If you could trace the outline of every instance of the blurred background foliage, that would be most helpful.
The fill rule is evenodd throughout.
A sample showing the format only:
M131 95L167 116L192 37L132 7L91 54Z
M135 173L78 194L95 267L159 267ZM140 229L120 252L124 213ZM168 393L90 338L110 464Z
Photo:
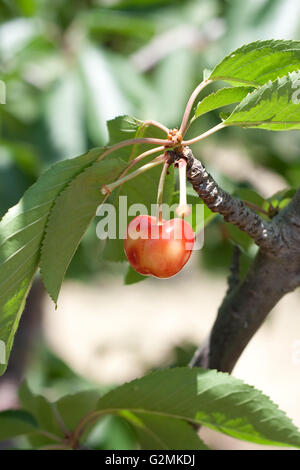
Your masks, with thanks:
M213 68L225 55L245 43L261 39L300 39L300 2L296 0L255 0L248 2L237 0L72 0L0 0L0 79L6 84L6 104L0 105L0 217L21 197L23 193L49 165L59 160L76 156L95 146L105 145L107 141L106 121L118 115L128 114L140 119L156 119L171 127L177 126L180 122L186 101L194 88L202 79L204 70ZM300 185L299 132L275 133L259 130L243 130L230 128L194 147L195 153L206 165L223 187L233 193L240 187L254 189L265 198L273 195L264 183L264 174L270 175L280 182L280 189L296 187ZM239 233L229 233L230 229L217 218L206 228L205 248L199 253L199 265L214 272L218 271L227 272L232 254L231 238L238 241L249 257L253 256L254 250ZM114 265L102 259L103 244L96 238L94 225L86 235L70 267L68 276L86 279L91 276L125 271L121 263ZM84 384L67 367L41 347L28 373L37 388L44 388L54 381L59 390L73 389L75 383ZM132 437L124 427L124 423L109 417L100 427L102 448L134 447ZM191 126L189 135L194 136L219 122L219 112L206 114ZM186 363L193 349L189 347L180 352L177 363ZM106 425L115 431L115 443L107 442L107 434L102 430ZM234 166L239 158L241 163L236 176L226 170L226 166ZM252 178L247 178L247 170L243 171L243 166L258 169ZM218 86L212 85L206 94ZM219 154L224 160L220 165ZM232 155L238 155L232 162Z

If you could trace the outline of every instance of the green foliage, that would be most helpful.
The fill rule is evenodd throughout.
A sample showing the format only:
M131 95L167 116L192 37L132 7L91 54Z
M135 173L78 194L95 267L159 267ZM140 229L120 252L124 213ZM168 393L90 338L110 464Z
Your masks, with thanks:
M65 440L67 435L71 439L70 444L79 436L81 444L92 446L92 448L114 448L114 444L104 439L103 430L112 424L106 415L115 415L113 422L124 448L135 448L134 442L138 442L142 449L195 449L203 450L207 448L198 436L194 425L203 425L241 440L270 445L300 447L300 434L289 418L266 396L256 389L225 373L197 368L182 367L157 371L118 387L101 397L97 390L89 390L65 396L51 403L41 395L34 395L25 383L20 390L20 400L23 410L13 410L0 413L0 436L2 440L24 434L35 449L51 445L68 445ZM130 432L125 439L124 427L129 426ZM2 424L7 425L3 431Z
M53 435L58 439L62 439L63 435L62 431L58 423L54 412L54 408L48 400L44 396L33 394L28 386L25 382L20 388L19 393L19 398L22 408L32 415L39 426L32 433L28 435L28 440L34 448L53 443L53 439L43 433L39 433L40 429Z
M31 283L39 262L41 245L48 217L55 199L68 183L87 166L97 159L100 151L96 149L76 159L64 161L55 165L42 175L40 179L26 192L20 202L7 213L0 223L0 288L1 292L0 303L0 336L6 345L6 358L8 359L13 340ZM0 372L4 372L6 367L1 365Z
M23 435L35 431L37 427L37 423L32 415L26 411L20 410L7 410L0 412L0 440L3 441L19 435Z
M130 266L129 266L125 276L124 281L125 285L128 285L136 283L141 281L147 278L147 277L142 275L137 272Z
M225 121L225 125L235 125L243 127L252 127L281 131L300 128L300 115L299 96L300 72L293 72L272 82L270 81L250 94L237 106L229 117Z
M126 165L122 159L115 159L96 162L75 178L59 196L56 201L49 217L41 253L41 273L45 286L55 303L57 301L58 295L67 269L80 241L94 217L98 206L104 201L105 197L100 190L101 186L112 182L117 178Z
M270 399L254 388L227 374L214 371L195 368L177 368L156 372L111 391L99 400L97 407L98 412L127 410L142 420L143 413L183 420L197 424L201 424L234 437L256 443L300 447L300 434L290 420Z
M88 449L105 450L137 450L138 446L136 433L132 425L123 417L115 415L108 415L102 417L100 421L96 424L86 436L85 445Z
M300 68L300 41L266 40L268 41L258 41L245 45L231 53L219 64L215 68L212 72L209 78L212 80L221 80L226 81L235 85L241 85L258 87L264 84L270 80L274 80Z
M207 446L200 440L195 431L190 424L182 420L172 417L160 415L160 416L146 412L138 412L133 413L128 411L124 411L120 414L125 417L132 425L136 431L137 437L142 449L149 450L179 450L183 449L196 450L208 450Z
M253 87L247 87L239 86L237 87L231 87L223 88L214 93L210 94L198 103L194 116L193 120L199 117L208 112L218 108L239 102L247 96L247 94L253 91Z
M280 191L274 194L272 197L268 198L268 202L277 210L279 210L286 206L291 200L294 196L297 190L292 188L293 189L289 188Z

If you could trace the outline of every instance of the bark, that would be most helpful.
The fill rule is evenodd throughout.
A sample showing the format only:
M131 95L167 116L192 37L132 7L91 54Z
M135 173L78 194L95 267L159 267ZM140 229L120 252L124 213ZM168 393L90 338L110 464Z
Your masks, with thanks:
M249 208L240 200L232 196L219 187L213 178L205 169L201 162L194 157L190 149L186 147L169 153L172 161L184 157L187 161L187 177L196 192L210 209L224 216L225 220L235 225L248 234L260 248L256 257L244 280L238 280L238 258L236 253L233 262L228 291L219 309L217 317L208 338L196 353L190 365L220 370L224 372L231 372L244 349L274 307L283 296L300 285L300 189L296 194L290 204L275 217L269 221L264 220L253 210Z
M226 296L228 296L240 282L240 259L241 253L240 249L236 244L234 247L232 259L232 263L230 269L230 273L228 277L228 289L226 293Z

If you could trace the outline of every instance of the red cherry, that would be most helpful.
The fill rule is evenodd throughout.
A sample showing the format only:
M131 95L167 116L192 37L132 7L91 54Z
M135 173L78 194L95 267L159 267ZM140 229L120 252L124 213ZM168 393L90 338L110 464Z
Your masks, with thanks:
M141 274L146 275L151 275L160 278L168 278L179 272L187 262L190 257L193 247L195 239L192 228L189 223L179 218L172 219L168 221L163 220L161 224L157 224L155 216L141 215L134 218L129 224L127 230L127 237L124 241L124 249L129 262L134 269Z

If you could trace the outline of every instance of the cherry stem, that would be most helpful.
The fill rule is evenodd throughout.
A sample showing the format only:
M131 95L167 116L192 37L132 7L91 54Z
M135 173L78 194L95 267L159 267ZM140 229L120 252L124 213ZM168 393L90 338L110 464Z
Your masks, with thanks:
M176 213L179 217L183 217L189 215L190 211L190 210L187 204L186 182L186 173L187 163L185 159L179 159L177 163L179 171L180 196L179 205L176 209Z
M38 430L37 433L42 435L46 437L47 437L47 438L60 443L61 442L62 442L61 438L60 438L54 434L51 433L47 431L42 430Z
M181 124L179 131L183 138L187 130L188 126L189 117L195 101L198 95L208 84L212 83L212 80L204 80L198 85L191 95L186 106L185 110Z
M152 120L147 120L145 121L144 121L139 131L140 133L143 128L148 126L152 126L156 127L160 129L168 135L170 130L167 127L160 123L156 121Z
M137 144L146 144L161 145L168 146L168 147L172 146L172 142L169 140L160 139L152 138L137 138L135 139L131 139L123 141L120 142L110 147L102 154L98 157L97 161L101 161L104 158L109 154L121 148L132 145Z
M163 192L166 175L168 170L169 164L168 162L164 160L165 161L161 174L158 187L157 200L157 224L160 225L162 224L162 210L163 196Z
M115 188L128 181L149 170L152 168L161 164L166 160L163 159L158 157L151 162L141 167L135 171L123 177L108 185L103 185L101 190L102 194L106 195L111 193Z
M136 138L140 137L141 134L145 127L152 126L156 127L160 129L168 135L169 135L170 130L167 127L160 123L156 121L152 120L145 120L139 129L136 135ZM131 161L134 153L134 150L137 144L136 144L134 145L133 145L131 154L129 158L129 161Z
M165 147L164 146L160 146L149 150L145 152L144 152L131 161L129 164L120 175L119 179L120 178L124 177L133 166L140 161L146 157L154 153L158 152L163 151Z
M192 139L185 141L182 142L183 147L184 146L191 145L197 142L202 140L216 132L226 127L225 123L222 122L202 134Z

